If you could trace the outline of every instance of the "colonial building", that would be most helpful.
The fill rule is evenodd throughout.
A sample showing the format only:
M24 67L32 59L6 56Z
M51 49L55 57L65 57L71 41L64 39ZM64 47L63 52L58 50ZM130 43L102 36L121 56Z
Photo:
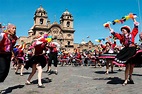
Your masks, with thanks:
M73 26L73 22L74 20L72 14L67 10L61 14L60 21L59 25L57 22L50 23L50 19L49 21L47 13L41 5L36 11L35 11L34 18L34 24L30 29L28 32L28 36L27 37L25 36L21 36L18 41L18 44L21 44L22 41L27 42L25 43L30 44L33 40L34 37L44 34L48 34L50 36L55 39L55 41L59 43L61 47L61 49L65 49L69 51L73 51L74 47L74 33L75 31Z
M76 43L74 43L74 48L79 48L80 50L80 52L85 51L89 51L90 49L90 51L94 50L97 46L98 45L94 45L91 41L86 42L83 40L80 44Z
M60 43L60 48L63 50L65 50L69 52L73 52L74 48L80 48L80 51L85 50L83 49L90 50L94 48L94 44L90 41L87 43L82 42L81 44L79 43L74 43L74 32L75 32L73 24L74 20L72 14L67 10L61 14L60 21L59 25L57 22L50 23L50 21L48 17L47 13L41 5L35 12L33 19L34 19L34 23L32 27L30 28L28 32L28 36L22 36L18 39L17 43L20 44L24 41L25 43L30 45L33 40L35 37L40 35L47 34L56 40L53 41L56 41L59 45Z

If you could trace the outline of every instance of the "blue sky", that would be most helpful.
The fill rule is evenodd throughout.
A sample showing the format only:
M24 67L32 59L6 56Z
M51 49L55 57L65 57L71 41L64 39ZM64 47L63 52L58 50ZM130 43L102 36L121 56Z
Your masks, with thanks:
M20 36L28 36L28 30L33 26L34 22L33 18L34 16L35 11L42 5L43 8L47 11L48 17L52 24L55 20L59 23L60 18L62 14L66 9L73 15L74 21L74 27L75 31L74 36L74 42L76 43L80 43L83 38L86 42L90 40L94 43L97 44L97 42L95 42L95 39L105 38L109 36L110 36L110 34L108 30L103 27L103 24L108 21L112 21L116 19L120 19L124 16L130 13L136 13L138 17L136 18L138 22L140 22L139 30L141 30L138 32L142 32L142 5L142 0L0 0L0 22L4 24L11 23L15 24L17 27L17 35ZM115 31L120 32L120 27L124 25L129 25L132 29L133 25L133 24L132 20L127 20L124 24L120 24L112 25L112 27ZM138 41L138 36L137 34L136 41ZM88 39L87 36L91 36ZM55 17L56 14L56 19Z

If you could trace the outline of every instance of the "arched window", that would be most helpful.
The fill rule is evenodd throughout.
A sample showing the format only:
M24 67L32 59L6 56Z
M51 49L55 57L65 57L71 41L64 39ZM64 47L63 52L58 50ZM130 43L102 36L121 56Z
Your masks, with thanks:
M68 46L70 45L70 41L67 42Z
M43 22L43 19L40 19L40 23L42 26Z
M67 25L68 28L70 26L70 22L68 20Z

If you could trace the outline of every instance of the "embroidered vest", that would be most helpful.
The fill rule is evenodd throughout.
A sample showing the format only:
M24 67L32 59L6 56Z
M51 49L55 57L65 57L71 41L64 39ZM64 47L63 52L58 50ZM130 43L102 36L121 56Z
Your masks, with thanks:
M3 36L3 38L0 42L0 52L11 52L12 50L12 39L11 41L8 35L8 34L5 33Z

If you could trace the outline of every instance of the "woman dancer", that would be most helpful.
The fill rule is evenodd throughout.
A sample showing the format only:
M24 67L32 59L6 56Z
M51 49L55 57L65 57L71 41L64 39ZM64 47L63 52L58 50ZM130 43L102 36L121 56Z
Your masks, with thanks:
M17 38L16 35L16 26L12 24L8 24L6 32L0 32L0 82L4 82L4 81L6 78L9 72L10 65L12 54L12 50L14 46L16 43ZM0 31L2 31L2 26L0 23L0 29L1 29Z
M51 69L52 61L54 62L55 71L54 72L57 76L58 74L57 66L58 64L58 52L57 46L54 41L53 43L53 39L54 40L53 38L51 42L50 42L48 46L49 50L50 50L48 55L49 57L47 69L46 73L47 71L50 75L52 73Z
M123 84L122 84L123 86L127 85L128 81L129 78L131 84L135 84L134 83L132 79L132 75L134 66L134 62L132 62L132 59L129 59L136 53L135 38L136 34L137 36L138 30L138 23L135 18L132 18L132 19L134 23L134 27L132 31L130 33L130 27L125 25L126 26L121 27L122 34L119 34L115 32L114 31L109 25L108 27L109 29L111 34L115 37L120 40L120 42L124 47L117 55L115 59L118 63L122 64L126 64L125 67L126 65L125 72L125 80Z
M37 40L38 41L34 41L36 42L32 44L35 44L31 46L33 46L34 54L29 60L30 61L26 62L25 68L28 69L30 66L32 69L32 71L28 78L26 82L26 85L30 85L32 83L30 82L32 77L33 77L36 72L37 69L38 71L38 88L45 88L45 87L42 83L41 78L42 80L42 70L46 65L46 59L44 55L46 53L43 53L43 49L44 51L46 47L45 48L46 44L46 41L41 40L43 41Z
M103 49L102 54L104 55L107 54L105 55L109 54L110 55L114 53L114 47L116 46L116 42L114 40L114 43L112 43L108 41L107 43L106 41L106 45L101 44L101 45ZM109 74L109 63L111 66L111 71L113 74L113 63L112 62L114 58L112 58L109 56L105 57L107 58L103 58L106 59L106 73L104 74Z
M18 49L18 53L16 57L17 61L18 61L17 64L15 72L15 74L18 74L18 70L20 66L21 71L20 69L20 76L23 76L24 64L25 66L24 62L25 64L24 53L24 46L22 44Z

